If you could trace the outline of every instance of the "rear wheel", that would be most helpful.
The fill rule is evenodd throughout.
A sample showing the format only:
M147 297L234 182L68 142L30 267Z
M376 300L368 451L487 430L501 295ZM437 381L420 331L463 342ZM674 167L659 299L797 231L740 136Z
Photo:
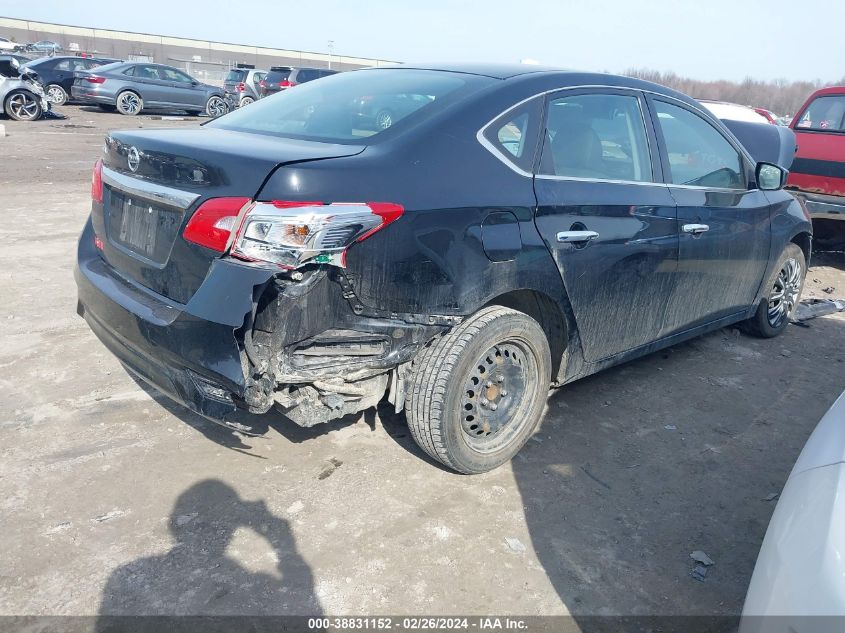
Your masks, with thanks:
M523 313L505 307L493 306L479 311L445 334L432 341L419 353L412 366L412 388L406 396L406 414L411 434L420 447L430 456L456 471L469 474L489 471L508 461L517 453L537 427L542 414L550 383L551 367L550 351L544 332L535 320Z
M41 117L43 112L40 98L30 92L21 90L21 91L12 92L6 99L4 106L4 110L9 117L15 120L22 121L32 121L37 120Z
M120 93L116 100L116 109L121 114L129 116L134 116L139 114L143 108L143 101L139 94L132 91L127 90Z
M784 250L772 275L766 283L767 294L761 301L754 316L745 323L745 329L750 333L767 339L781 334L788 324L799 301L806 273L806 262L802 249L795 244L790 243Z
M59 84L49 84L45 92L46 96L49 103L60 106L65 104L68 100L67 92Z
M239 107L243 107L251 104L255 101L252 97L246 96L241 99Z

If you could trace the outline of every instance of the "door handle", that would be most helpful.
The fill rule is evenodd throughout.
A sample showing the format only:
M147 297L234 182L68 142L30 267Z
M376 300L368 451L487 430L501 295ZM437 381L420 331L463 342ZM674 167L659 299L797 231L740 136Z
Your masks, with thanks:
M564 231L556 233L556 238L558 242L567 243L571 243L588 242L599 237L598 233L594 231Z
M694 235L698 235L705 232L709 230L709 226L705 224L683 224L682 228L684 232Z

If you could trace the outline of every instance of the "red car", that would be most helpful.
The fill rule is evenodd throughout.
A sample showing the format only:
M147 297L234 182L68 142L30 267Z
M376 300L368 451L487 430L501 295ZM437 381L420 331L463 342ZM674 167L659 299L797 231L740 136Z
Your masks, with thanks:
M753 110L768 120L769 123L777 125L777 116L771 111L764 108L758 107L754 107Z
M804 200L813 219L814 229L814 241L824 246L826 242L845 243L845 234L838 220L845 220L845 86L823 88L814 93L799 110L790 125L795 133L798 147L789 177L787 187Z

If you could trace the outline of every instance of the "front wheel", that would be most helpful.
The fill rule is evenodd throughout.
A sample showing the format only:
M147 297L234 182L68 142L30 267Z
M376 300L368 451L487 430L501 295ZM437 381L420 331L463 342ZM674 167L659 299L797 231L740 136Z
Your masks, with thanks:
M54 105L60 106L65 104L68 100L67 92L59 84L49 84L45 92L45 95L48 102Z
M205 110L207 115L212 118L216 118L225 114L228 112L228 107L225 102L224 99L217 95L213 95L208 99Z
M412 364L412 385L406 396L406 414L411 434L417 443L428 455L460 473L473 474L489 471L508 461L517 453L537 427L542 414L551 379L551 360L548 342L539 324L526 314L498 305L480 310L447 333L435 339L422 349Z
M10 94L5 101L4 108L7 115L11 118L18 121L34 121L39 119L42 115L43 111L40 98L36 95L30 92L21 90Z
M765 285L766 293L753 317L745 322L745 329L751 334L766 338L772 338L782 333L786 328L799 301L807 270L803 251L795 244L790 243L784 250L773 273Z

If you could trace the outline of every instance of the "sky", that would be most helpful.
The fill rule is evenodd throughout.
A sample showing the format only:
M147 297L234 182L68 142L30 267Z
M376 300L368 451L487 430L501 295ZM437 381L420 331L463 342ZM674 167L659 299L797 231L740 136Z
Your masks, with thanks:
M332 40L334 54L404 61L474 61L517 62L529 58L544 64L582 70L620 72L633 68L669 71L695 79L838 80L845 75L845 3L841 0L675 0L420 0L302 0L298 2L258 0L217 1L139 0L130 3L98 0L41 0L31 3L0 0L0 16L90 27L107 28L253 45L328 53L328 41Z

